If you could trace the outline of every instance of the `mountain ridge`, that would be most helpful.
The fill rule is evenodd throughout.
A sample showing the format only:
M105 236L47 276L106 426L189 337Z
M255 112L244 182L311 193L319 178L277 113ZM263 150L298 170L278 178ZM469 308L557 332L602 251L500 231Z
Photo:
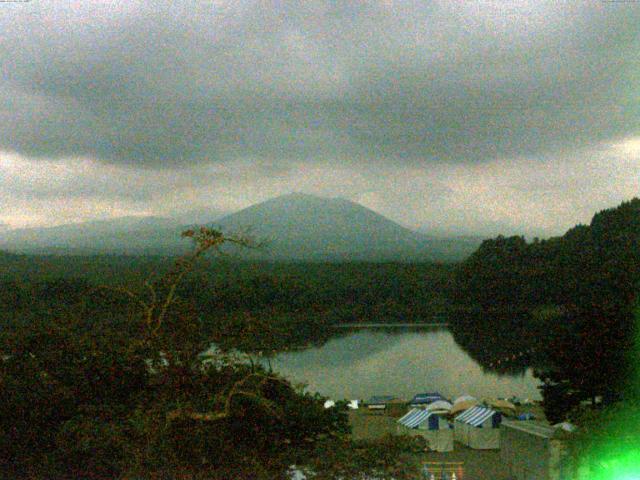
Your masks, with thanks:
M345 198L328 198L297 192L272 198L206 222L197 222L219 229L228 234L251 232L257 239L266 241L265 247L259 250L228 252L242 259L253 259L277 261L459 261L473 252L480 241L432 237L405 227L373 210ZM180 254L186 252L190 245L188 240L181 238L180 233L196 224L179 221L178 217L129 216L106 220L97 220L46 228L36 228L5 231L0 234L0 249L20 253L97 254ZM201 209L198 217L205 218L206 211Z
M434 261L460 259L473 250L466 242L458 242L464 251L456 252L449 239L434 239L409 229L366 207L345 198L327 198L297 192L269 199L222 218L210 225L228 234L250 230L257 238L271 243L259 253L252 252L249 256L280 260L309 260L326 261L345 260L360 261L364 260L383 261Z

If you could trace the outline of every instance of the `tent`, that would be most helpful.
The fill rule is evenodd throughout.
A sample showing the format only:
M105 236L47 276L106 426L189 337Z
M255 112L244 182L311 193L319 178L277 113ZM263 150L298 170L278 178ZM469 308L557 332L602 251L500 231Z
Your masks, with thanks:
M447 414L448 415L453 405L445 400L439 400L429 404L425 409L431 412Z
M476 401L477 403L477 399L474 397L470 395L463 395L455 399L454 404L454 405L460 402L467 401Z
M504 414L508 415L515 416L516 408L514 404L506 400L500 399L486 399L485 403L492 408L499 411Z
M398 420L398 433L406 435L418 435L424 437L430 449L439 452L447 452L453 450L453 430L448 422L437 414L424 409L420 409L414 408Z
M455 415L475 406L479 405L478 401L474 399L469 400L458 401L456 401L450 411L450 415Z
M416 394L413 398L410 403L411 407L425 406L436 401L445 399L437 392L431 393L424 393Z
M499 429L502 418L501 413L485 407L479 406L475 406L454 418L454 434L455 440L474 449L498 449L500 445L500 433Z

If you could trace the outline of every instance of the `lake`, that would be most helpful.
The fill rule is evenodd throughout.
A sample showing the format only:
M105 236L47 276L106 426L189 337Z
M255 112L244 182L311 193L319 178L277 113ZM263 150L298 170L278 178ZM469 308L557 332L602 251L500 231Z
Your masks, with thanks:
M325 396L336 399L366 399L373 395L389 394L409 399L418 392L437 391L451 399L466 393L480 398L487 397L509 397L514 395L520 398L540 399L539 382L532 376L532 369L525 369L522 374L510 375L501 375L484 369L467 354L455 341L452 335L446 327L424 328L369 328L348 330L331 339L321 346L276 355L271 361L272 368L295 383L306 383L309 391L316 391Z

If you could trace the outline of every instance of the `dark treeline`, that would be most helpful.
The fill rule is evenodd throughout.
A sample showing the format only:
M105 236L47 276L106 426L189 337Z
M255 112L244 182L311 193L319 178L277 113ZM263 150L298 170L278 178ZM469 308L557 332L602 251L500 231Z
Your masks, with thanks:
M494 343L517 343L519 338L526 339L521 347L531 346L545 355L548 365L537 373L544 382L543 392L549 415L559 419L582 400L603 396L605 404L620 398L628 377L628 363L625 357L632 343L633 315L640 273L640 199L634 199L617 207L597 213L589 226L576 226L561 237L527 243L523 237L500 237L485 241L477 251L457 269L452 293L453 302L465 308L474 307L485 314L473 323L463 316L453 317L453 328L494 336Z
M449 287L454 267L450 265L385 263L252 263L203 259L178 288L179 298L196 311L212 339L224 346L233 346L248 350L277 350L321 342L329 338L331 325L347 322L400 322L407 323L428 321L445 310L445 293ZM120 285L136 285L144 291L144 281L153 273L158 277L172 261L168 258L107 256L91 257L21 256L5 255L0 262L0 316L15 316L16 312L65 308L96 294L96 288L104 286L114 288ZM251 332L246 331L248 323L254 326ZM254 331L260 324L261 332Z

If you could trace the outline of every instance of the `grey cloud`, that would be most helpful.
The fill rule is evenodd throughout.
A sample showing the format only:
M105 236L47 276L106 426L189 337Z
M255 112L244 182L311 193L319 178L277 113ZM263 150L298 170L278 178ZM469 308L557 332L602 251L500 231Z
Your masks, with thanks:
M84 2L64 6L43 0L0 10L0 63L6 83L0 87L0 147L34 157L88 157L111 163L176 167L201 162L222 162L243 159L261 159L277 171L293 161L344 159L361 162L383 159L389 162L474 162L516 155L539 155L554 151L566 151L639 133L640 108L636 97L640 82L640 5L599 2L531 2L505 7L505 2L481 1L475 2L328 2L152 2L132 2L114 7Z
M140 185L132 191L131 185L114 183L114 181L84 179L67 183L47 185L35 185L27 183L12 181L11 179L3 185L2 191L7 195L11 195L16 198L28 200L41 200L65 198L70 199L94 199L110 200L117 199L138 202L150 201L153 197L154 189L149 185Z

